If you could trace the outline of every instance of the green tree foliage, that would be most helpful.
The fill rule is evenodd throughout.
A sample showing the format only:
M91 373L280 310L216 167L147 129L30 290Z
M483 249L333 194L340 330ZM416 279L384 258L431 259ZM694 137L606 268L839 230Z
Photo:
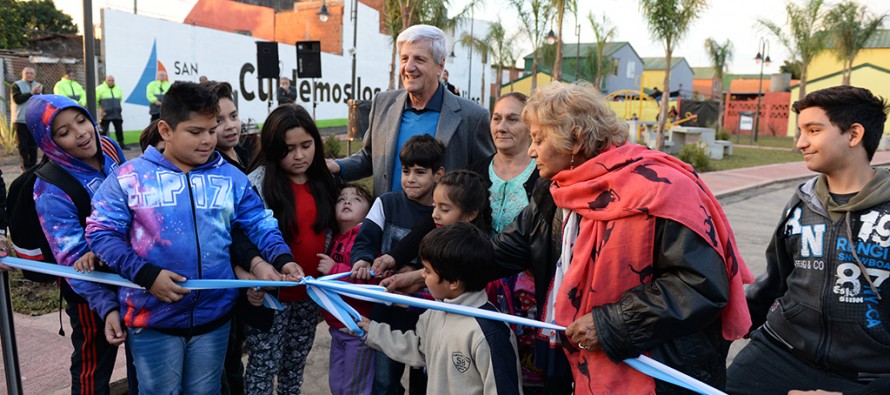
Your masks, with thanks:
M714 74L712 81L712 99L715 98L719 101L718 118L718 126L722 129L723 123L724 102L723 95L723 81L725 72L728 71L728 65L733 59L733 43L728 39L722 44L712 38L707 38L704 43Z
M389 33L392 44L390 78L388 89L394 89L396 71L398 66L396 62L396 41L399 34L406 28L416 24L426 24L436 26L446 31L453 29L464 16L463 12L452 18L447 17L450 6L449 0L385 0L383 22L386 29Z
M54 3L50 0L32 0L28 1L18 1L19 13L27 31L42 31L71 34L77 32L77 27L71 17L55 7Z
M789 60L787 58L779 68L780 72L790 74L792 79L800 79L801 65L800 60Z
M23 24L19 12L12 12L17 9L17 2L13 0L0 0L0 16L0 49L7 49L22 48L27 45L26 35L24 33Z
M588 15L588 19L593 29L597 45L594 60L590 65L594 70L594 74L593 83L598 89L602 89L603 77L613 70L611 70L612 64L611 60L604 56L605 45L614 38L617 33L617 27L611 24L611 23L604 13L598 21L592 11Z
M13 0L0 0L0 40L0 49L18 49L27 47L29 38L36 34L47 33L59 33L68 34L77 32L77 27L71 17L56 8L52 1L46 0L17 1Z
M526 35L533 48L532 75L532 80L531 89L532 93L537 89L537 83L538 61L540 57L541 44L544 38L546 26L552 18L552 3L548 0L509 0L510 4L519 14L522 32Z
M496 78L497 90L495 99L500 96L500 87L503 83L502 79L503 69L505 66L514 67L517 59L515 48L517 34L508 34L500 20L489 26L488 41L491 47L491 52L492 62L496 68Z
M800 79L798 100L804 99L806 92L808 65L825 46L827 37L824 27L824 0L805 0L806 4L798 5L789 0L786 5L788 32L786 33L781 26L767 19L759 19L758 24L769 32L784 45L794 60L799 62L799 75ZM800 136L800 132L798 129L795 134L795 143Z
M881 26L884 20L888 18L888 13L872 17L864 5L860 5L854 1L848 0L834 6L828 13L825 21L829 31L829 39L833 46L833 51L836 57L843 65L843 85L850 85L850 77L854 60L858 53Z
M657 133L656 149L661 150L664 144L664 131L668 110L670 86L670 70L672 62L672 55L676 45L688 31L692 24L700 15L707 6L707 0L640 0L640 9L647 22L652 38L661 42L665 49L665 74L658 122Z
M551 7L556 10L557 37L553 67L553 78L559 82L561 79L563 54L562 55L563 45L563 20L565 11L576 12L577 8L576 0L551 0Z
M483 71L485 66L488 62L488 56L492 49L491 45L492 37L492 32L490 29L488 33L484 38L477 38L466 32L459 39L460 44L481 54ZM484 98L485 88L485 72L481 73L482 82L481 83L480 101ZM471 91L466 93L471 95Z
M758 24L764 28L783 44L789 52L791 56L800 62L800 86L798 99L802 99L806 94L806 83L808 66L815 56L824 49L826 40L823 21L824 19L823 0L806 0L806 4L798 5L791 1L786 2L786 8L788 32L784 31L782 26L766 19L759 19Z

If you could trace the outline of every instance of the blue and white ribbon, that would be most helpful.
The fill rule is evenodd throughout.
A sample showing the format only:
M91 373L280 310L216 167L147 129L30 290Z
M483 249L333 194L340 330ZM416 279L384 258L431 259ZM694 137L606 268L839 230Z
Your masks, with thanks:
M88 281L122 287L141 289L144 288L116 274L96 271L85 273L81 273L70 267L8 256L0 258L0 262L8 266L20 269L73 279ZM222 280L196 279L178 283L182 287L189 290L201 290L233 288L275 287L300 285L300 282L273 281L263 280Z
M306 277L300 282L250 280L188 280L179 284L184 288L192 290L227 288L282 287L288 286L307 285L307 292L314 301L329 312L353 332L360 336L365 333L357 324L362 318L353 308L343 301L340 295L380 303L395 303L516 324L545 329L564 331L566 327L496 312L386 292L384 287L373 285L361 285L336 281L351 274L346 272L317 278ZM80 280L90 281L123 287L137 288L141 287L115 274L101 272L81 273L69 267L11 257L2 257L0 262L10 267ZM726 394L666 365L642 355L637 358L625 359L625 363L644 374L705 395L726 395ZM267 293L263 303L266 307L282 309L281 304Z

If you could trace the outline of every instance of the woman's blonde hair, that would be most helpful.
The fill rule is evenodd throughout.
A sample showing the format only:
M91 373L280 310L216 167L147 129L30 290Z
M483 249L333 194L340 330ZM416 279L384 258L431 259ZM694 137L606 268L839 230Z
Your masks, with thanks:
M628 136L627 128L617 117L593 85L585 82L569 84L554 82L535 92L529 99L522 113L522 119L527 125L536 124L551 138L554 146L562 153L570 154L577 141L581 143L579 155L589 159L597 155L610 145L620 146L626 143Z

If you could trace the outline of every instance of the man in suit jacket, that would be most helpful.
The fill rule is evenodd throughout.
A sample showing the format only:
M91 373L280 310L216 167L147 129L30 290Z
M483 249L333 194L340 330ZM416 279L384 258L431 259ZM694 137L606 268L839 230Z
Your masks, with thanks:
M495 153L489 126L489 112L475 103L451 94L446 94L446 88L440 81L446 59L446 39L444 33L436 27L427 25L416 25L404 30L397 39L400 56L400 75L405 89L379 93L373 101L369 121L369 127L364 136L364 145L360 151L347 158L335 161L328 159L328 166L332 173L339 174L342 179L349 181L373 175L375 196L395 190L400 190L401 164L399 160L399 153L404 142L414 135L427 134L433 135L447 147L443 164L446 170L462 169Z

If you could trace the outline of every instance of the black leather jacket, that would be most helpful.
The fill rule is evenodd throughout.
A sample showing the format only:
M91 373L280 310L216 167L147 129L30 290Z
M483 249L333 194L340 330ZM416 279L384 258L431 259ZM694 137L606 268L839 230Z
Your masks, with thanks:
M718 389L725 389L725 363L730 343L722 338L721 312L728 302L730 289L724 263L709 243L681 224L656 217L655 252L653 259L653 281L629 290L615 303L595 308L592 312L602 349L615 363L648 352L651 357ZM494 240L499 277L530 268L534 274L538 312L542 311L560 253L562 214L555 205L549 192L550 180L541 179L535 189L532 201ZM656 380L656 392L661 393L687 393L684 389ZM568 352L578 352L569 346Z

